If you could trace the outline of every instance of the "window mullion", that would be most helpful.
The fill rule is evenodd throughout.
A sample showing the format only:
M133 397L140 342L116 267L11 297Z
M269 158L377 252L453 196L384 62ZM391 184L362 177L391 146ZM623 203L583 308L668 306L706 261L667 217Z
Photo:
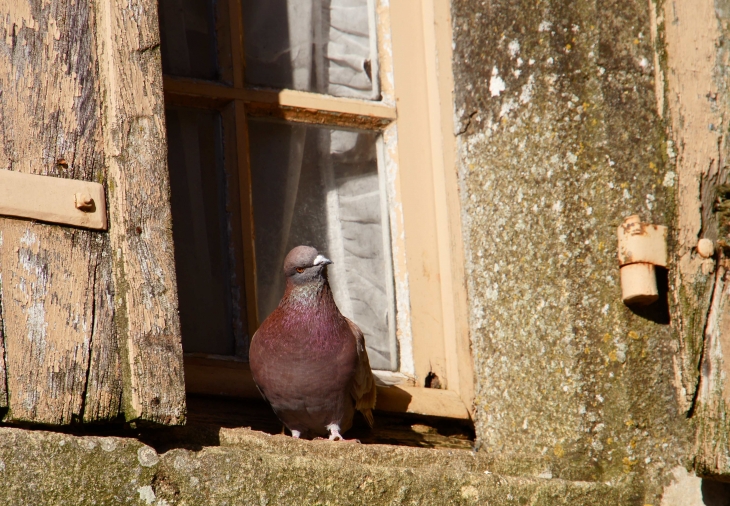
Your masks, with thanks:
M243 256L244 262L246 305L249 339L252 337L259 324L258 319L256 285L256 268L253 221L254 217L251 196L251 179L247 120L246 118L245 103L241 100L235 100L234 106L236 137L238 149L238 157L237 161L239 173L239 184L242 233L243 239Z
M229 6L230 25L231 43L231 52L233 67L233 87L239 89L244 87L245 65L244 54L244 38L242 16L241 0L229 0Z
M222 84L169 76L164 76L164 88L167 96L176 101L214 101L223 102L233 100L240 100L248 104L249 114L274 116L301 122L370 129L381 129L396 119L396 108L383 103L357 99L343 98L293 90L246 89L227 86Z

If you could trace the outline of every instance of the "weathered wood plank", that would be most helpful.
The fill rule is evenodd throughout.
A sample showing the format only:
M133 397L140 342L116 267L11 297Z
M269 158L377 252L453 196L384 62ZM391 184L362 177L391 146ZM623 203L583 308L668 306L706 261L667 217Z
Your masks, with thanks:
M169 174L167 168L166 143L157 4L155 0L111 0L96 3L97 37L101 86L105 157L109 179L110 235L113 257L117 330L123 355L124 387L124 411L127 419L138 419L167 424L182 424L185 419L185 394L171 223Z
M676 153L677 201L676 262L672 269L675 279L673 294L675 301L674 323L679 339L679 353L674 365L680 404L688 413L697 429L694 459L695 472L701 476L730 475L730 422L728 418L730 403L730 268L727 249L717 248L713 257L704 258L695 251L699 238L711 239L717 246L728 242L727 227L715 206L719 187L730 182L728 140L724 130L713 126L723 124L730 113L727 91L730 83L726 72L728 57L724 50L730 33L727 27L728 16L710 0L680 0L665 5L656 18L664 17L663 28L667 73L657 75L658 104L662 110L665 98Z
M100 243L95 249L98 253L92 264L96 269L94 273L96 290L94 296L95 313L91 353L83 417L85 423L116 418L121 411L122 385L123 387L119 341L114 319L114 308L112 268L112 259L109 234L95 234L95 240Z
M81 231L63 231L47 225L24 224L19 226L4 218L0 223L3 229L3 250L0 259L0 268L3 274L4 317L7 335L8 387L10 394L10 419L55 424L64 424L80 418L83 404L93 319L93 278L89 277L89 234Z
M2 306L2 302L1 298L2 292L2 277L0 271L0 409L4 409L8 407L7 384L5 356L4 336L3 331ZM0 231L0 246L2 242L2 231Z
M20 220L0 219L3 238L0 250L5 348L10 413L8 419L55 424L65 424L82 418L86 393L86 381L93 342L101 342L105 336L94 336L95 320L112 319L110 306L95 307L95 299L112 297L111 285L101 286L102 276L96 276L98 258L107 246L96 240L93 232ZM104 170L99 115L93 20L88 2L68 0L53 0L43 3L21 1L5 3L0 28L0 146L3 168L19 172L103 182Z
M708 315L705 336L705 347L702 361L698 397L693 417L697 424L696 452L694 458L694 470L701 476L727 476L730 471L730 455L728 451L730 440L730 420L728 416L730 409L730 356L730 270L730 260L722 259L718 267L712 303Z
M709 100L706 95L722 82L727 82L724 67L715 67L721 59L722 36L716 9L711 1L682 0L669 6L664 4L666 53L668 66L666 103L671 121L672 135L676 152L677 192L676 263L672 271L676 288L673 292L675 309L674 323L679 335L680 354L675 368L681 406L687 412L694 410L699 378L698 372L704 349L708 310L711 304L715 280L713 259L703 259L695 250L699 238L718 239L717 220L714 215L715 186L727 180L726 147L720 131L707 125L721 124L730 111L726 100ZM659 88L660 105L664 103L663 89ZM659 74L659 86L663 86L664 75Z

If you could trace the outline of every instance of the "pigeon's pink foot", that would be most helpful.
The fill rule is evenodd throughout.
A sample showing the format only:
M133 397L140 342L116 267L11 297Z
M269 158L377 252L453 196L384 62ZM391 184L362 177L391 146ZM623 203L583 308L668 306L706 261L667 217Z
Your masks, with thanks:
M361 444L361 441L357 439L346 439L341 437L340 439L333 439L331 436L329 439L325 438L317 438L315 439L325 440L329 440L335 442L348 443Z
M340 434L339 430L339 425L335 424L332 424L326 427L329 430L330 434L329 438L319 437L315 437L314 440L327 440L337 442L342 442L362 444L360 440L354 439L347 440Z
M331 424L326 427L327 429L330 433L329 440L334 441L339 441L343 440L343 438L340 433L340 428L338 424Z
M292 433L292 437L296 439L299 439L301 435L301 432L296 430L292 430L291 433Z
M340 429L339 425L335 424L331 424L331 425L326 426L330 433L329 440L332 441L338 441L354 443L360 444L361 442L359 440L355 439L348 440L344 439L340 433Z

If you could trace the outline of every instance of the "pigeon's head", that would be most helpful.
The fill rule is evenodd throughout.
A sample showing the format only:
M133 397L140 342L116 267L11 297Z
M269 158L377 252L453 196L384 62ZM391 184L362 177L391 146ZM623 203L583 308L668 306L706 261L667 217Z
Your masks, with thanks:
M305 284L314 281L318 281L324 278L324 270L326 265L334 263L319 253L315 248L307 246L297 246L290 251L286 257L284 263L284 271L286 278L296 285Z

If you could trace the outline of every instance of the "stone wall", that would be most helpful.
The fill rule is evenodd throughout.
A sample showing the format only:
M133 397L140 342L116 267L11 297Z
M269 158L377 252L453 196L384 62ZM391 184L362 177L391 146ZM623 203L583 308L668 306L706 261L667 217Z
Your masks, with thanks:
M677 175L664 121L657 107L655 55L650 2L629 0L516 2L508 1L453 0L455 101L473 349L476 374L476 430L482 452L549 457L551 475L566 479L619 483L639 478L644 502L657 505L664 485L671 480L670 469L691 465L693 428L677 401L674 367L680 339L670 325L667 272L660 273L664 301L635 312L621 302L615 231L626 215L639 214L643 221L674 227Z

